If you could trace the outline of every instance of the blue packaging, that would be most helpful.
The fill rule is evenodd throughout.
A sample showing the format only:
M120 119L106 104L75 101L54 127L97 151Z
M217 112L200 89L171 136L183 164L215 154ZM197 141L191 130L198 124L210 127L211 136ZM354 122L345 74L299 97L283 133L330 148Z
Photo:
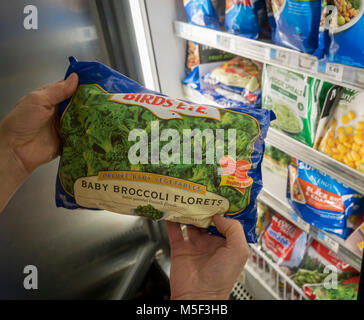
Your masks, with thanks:
M346 239L349 234L352 230L349 221L352 215L358 215L362 213L364 206L364 197L355 191L318 170L297 159L297 165L290 165L287 186L287 197L290 204L296 213L304 220L310 224L323 230L335 234L344 239Z
M72 73L77 73L79 78L78 88L72 97L61 103L59 110L60 132L63 144L56 184L56 206L71 209L83 209L106 210L118 213L147 217L156 220L164 219L206 228L213 234L219 234L211 223L213 215L218 214L241 221L248 242L256 242L256 199L262 187L261 164L265 147L264 142L271 120L275 120L272 111L250 108L233 108L225 109L191 103L171 98L165 95L146 89L134 81L98 62L78 61L71 56L66 78ZM162 152L167 145L171 148L171 143L155 145L153 141L170 141L164 135L174 134L171 141L177 141L177 146L185 135L185 130L201 128L224 128L236 130L236 139L224 130L216 131L216 145L220 146L216 151L216 161L207 164L207 157L202 158L206 163L196 161L179 163L180 157L175 157L185 150L176 152L173 146L171 158L163 158L170 155L169 151ZM146 144L146 152L137 152L135 147ZM236 145L236 156L230 156L231 144ZM158 156L172 162L155 161L155 149ZM136 163L129 154L133 154L139 159ZM155 126L161 127L161 131L156 132ZM163 129L167 127L169 133Z
M272 39L276 44L307 53L312 53L317 49L321 12L321 4L320 0L272 0L272 7L276 25L274 34Z
M261 30L260 31L259 11L263 11L263 4L262 0L226 0L225 26L228 32L236 35L240 35L249 38L253 39L257 39Z
M224 63L220 66L202 76L202 80L207 87L219 87L224 90L239 94L252 106L261 107L261 76L263 67L262 63L242 57L236 57Z
M184 0L185 9L189 23L192 24L217 30L220 30L219 19L218 15L211 1L212 0Z
M323 1L323 8L325 8L330 5L335 6L339 12L336 18L331 19L331 24L326 28L322 28L320 34L322 41L321 47L325 48L320 52L325 54L328 61L330 62L343 64L364 68L364 43L362 39L364 27L364 16L363 18L364 5L363 1L357 0L346 0L346 17L344 17L343 9L343 5L333 0ZM326 11L323 11L324 18L326 18Z

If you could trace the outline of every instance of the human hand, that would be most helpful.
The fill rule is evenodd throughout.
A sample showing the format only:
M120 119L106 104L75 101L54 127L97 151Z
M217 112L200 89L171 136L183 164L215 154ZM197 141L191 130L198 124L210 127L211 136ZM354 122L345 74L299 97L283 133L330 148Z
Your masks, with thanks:
M242 226L239 221L215 215L213 220L219 232L224 235L226 239L217 236L209 235L206 230L191 226L187 226L187 231L188 239L184 239L181 229L179 224L167 221L166 224L171 250L171 266L170 277L171 299L176 300L223 300L228 299L229 295L243 268L250 254L250 250L245 238L245 236Z
M0 123L0 131L1 145L8 149L11 156L18 165L17 170L21 170L25 176L29 174L40 165L50 161L59 155L60 151L60 139L58 134L57 105L64 100L68 98L75 92L78 82L78 78L77 74L71 74L66 80L62 80L42 87L31 92L18 101L11 111Z

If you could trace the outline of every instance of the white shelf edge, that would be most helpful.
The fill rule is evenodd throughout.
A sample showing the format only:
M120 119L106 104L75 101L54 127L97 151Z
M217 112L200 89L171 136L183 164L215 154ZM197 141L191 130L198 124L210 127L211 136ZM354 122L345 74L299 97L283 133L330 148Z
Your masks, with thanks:
M326 70L332 70L337 69L338 73L332 72L329 74L325 72L320 72L318 67L321 62L315 57L311 55L286 48L264 41L250 39L224 32L193 25L175 20L174 25L175 35L184 39L196 42L228 52L273 65L328 81L332 83L354 89L364 90L364 69L335 63L326 63Z
M327 174L331 177L364 195L364 174L361 173L332 158L325 154L296 140L273 128L269 128L266 142L286 153L302 161Z

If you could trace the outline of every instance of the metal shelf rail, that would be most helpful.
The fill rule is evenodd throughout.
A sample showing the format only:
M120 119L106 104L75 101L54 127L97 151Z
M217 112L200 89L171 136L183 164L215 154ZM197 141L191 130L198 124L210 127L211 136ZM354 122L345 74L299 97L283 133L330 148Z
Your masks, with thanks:
M275 45L269 42L249 39L227 33L193 25L184 22L174 21L174 30L176 35L184 39L196 42L228 52L238 55L253 59L297 72L303 73L315 77L340 85L344 85L353 89L364 89L364 69L338 64L324 62L311 55Z
M328 156L294 139L274 128L270 128L267 135L266 142L286 153L302 161L327 174L338 181L352 188L358 192L364 195L364 174L363 174ZM196 103L202 103L215 105L217 104L209 100L197 91L186 86L184 86L184 93L187 99Z
M267 257L258 245L251 245L251 255L245 267L245 272L253 276L260 286L262 286L273 299L278 300L306 300L307 298L302 289L296 285L292 279L281 270L279 266Z

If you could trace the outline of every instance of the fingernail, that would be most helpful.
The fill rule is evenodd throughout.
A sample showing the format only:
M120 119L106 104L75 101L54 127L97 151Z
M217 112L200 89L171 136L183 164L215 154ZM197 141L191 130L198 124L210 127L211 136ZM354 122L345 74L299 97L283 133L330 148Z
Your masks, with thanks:
M76 73L71 73L66 80L68 82L69 81L73 81L75 79L76 75Z

